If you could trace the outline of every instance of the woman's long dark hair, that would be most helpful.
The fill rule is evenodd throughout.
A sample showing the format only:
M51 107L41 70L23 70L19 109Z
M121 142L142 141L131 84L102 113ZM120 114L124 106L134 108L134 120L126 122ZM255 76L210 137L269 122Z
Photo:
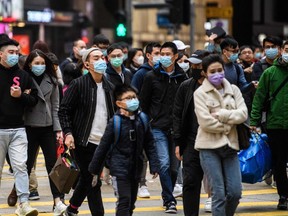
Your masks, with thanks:
M46 68L44 73L45 73L50 77L53 84L56 85L57 85L57 77L56 72L54 68L54 66L52 62L41 50L37 49L31 51L29 55L28 55L24 65L23 69L27 72L33 77L35 76L31 70L30 65L34 59L35 58L38 56L42 57L45 61ZM56 79L53 79L54 78Z

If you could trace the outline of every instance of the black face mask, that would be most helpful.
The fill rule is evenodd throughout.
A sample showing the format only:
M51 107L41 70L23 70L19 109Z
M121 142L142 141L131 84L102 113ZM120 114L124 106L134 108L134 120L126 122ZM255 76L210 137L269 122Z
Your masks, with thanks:
M191 71L192 71L191 75L193 79L198 80L202 78L203 77L201 73L202 71L202 69L196 69L192 68Z

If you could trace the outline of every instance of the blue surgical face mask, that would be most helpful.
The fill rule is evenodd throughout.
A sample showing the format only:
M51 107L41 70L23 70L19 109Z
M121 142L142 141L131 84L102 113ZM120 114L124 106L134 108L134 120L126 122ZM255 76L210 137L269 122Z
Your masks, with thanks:
M265 53L267 58L271 59L275 59L277 57L278 53L278 48L268 48L270 49L265 49Z
M32 71L34 75L39 76L43 74L46 68L46 65L32 65L31 71Z
M104 56L107 56L107 49L101 49L102 52Z
M231 62L235 62L238 58L238 53L234 53L230 55L229 60Z
M101 59L95 62L94 63L94 70L95 72L100 74L104 74L107 68L107 65L105 61Z
M110 60L110 64L111 62L112 66L116 67L120 67L121 66L123 62L123 58L119 58L118 57L114 58L111 58Z
M260 59L262 56L261 52L256 52L258 53L255 53L254 57L258 59Z
M19 59L19 55L15 54L8 54L7 57L6 62L8 66L12 67L17 64Z
M130 100L126 100L126 108L129 112L133 112L137 110L139 107L139 100L136 98Z
M157 56L153 56L153 57L152 61L154 65L159 63L160 61L160 57L162 56L159 55Z
M173 61L172 63L171 56L161 56L160 58L160 62L162 65L162 66L166 68L172 65Z
M288 53L283 53L282 56L282 60L286 63L288 63Z

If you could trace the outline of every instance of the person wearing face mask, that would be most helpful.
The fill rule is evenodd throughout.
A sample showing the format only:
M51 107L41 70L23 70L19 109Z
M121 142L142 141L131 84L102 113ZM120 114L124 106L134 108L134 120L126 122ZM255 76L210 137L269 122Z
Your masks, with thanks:
M35 163L35 162L39 146L41 148L45 157L45 163L47 171L49 174L57 160L56 153L56 140L60 140L63 139L62 132L58 116L59 102L59 91L56 72L52 62L41 50L35 49L27 57L23 69L29 73L32 77L35 85L38 90L38 101L37 105L26 110L24 123L26 128L28 143L28 152L27 167L29 176ZM53 204L54 215L62 215L67 207L63 202L64 194L59 192L53 181L49 178L50 188L53 196L54 206Z
M132 80L131 85L138 90L138 94L140 94L144 78L147 72L152 70L154 65L159 63L160 55L160 50L161 46L160 44L155 42L150 42L145 48L145 63L140 66L137 72L133 75L133 79ZM143 152L144 161L143 168L139 185L138 193L138 197L143 198L148 198L150 197L150 193L147 186L146 182L147 164L148 159L147 158L146 154Z
M81 62L81 59L83 54L86 49L86 44L82 39L78 39L73 42L72 52L69 57L66 58L59 66L62 72L66 64L69 64L67 63L72 62L77 64L77 63Z
M104 35L102 34L97 34L93 39L93 43L92 47L95 47L101 49L102 52L105 58L107 57L107 48L109 47L110 43L109 39Z
M144 54L142 49L140 48L130 48L128 52L128 57L126 63L126 68L130 70L132 72L133 76L142 64L143 66L144 60Z
M173 123L175 147L175 153L177 158L183 161L183 200L184 216L198 216L199 214L200 195L201 189L201 184L203 177L203 171L200 164L199 153L194 147L198 126L198 122L194 110L194 103L193 94L197 88L201 85L205 77L202 68L202 59L210 53L205 50L197 50L186 60L191 66L191 78L182 83L177 91L174 104L173 113ZM204 181L204 186L205 190L208 194L208 199L206 200L204 208L206 212L211 212L211 194L208 185ZM193 112L189 111L193 109Z
M245 122L248 116L248 111L241 93L238 87L232 84L225 78L224 67L224 63L219 55L212 54L202 59L202 65L205 77L203 83L194 93L194 100L195 112L199 126L195 142L195 149L199 151L201 165L204 172L207 176L208 181L212 191L212 216L233 216L240 201L242 191L241 180L241 176L239 162L237 151L239 151L239 145L237 135L236 125Z
M255 74L255 78L252 79L256 80L259 80L263 72L272 65L274 60L280 56L280 49L283 43L282 39L276 36L267 36L263 41L264 57L259 60L261 61L256 62L253 67L253 72L251 73Z
M222 52L222 58L224 62L225 76L225 77L230 83L235 85L239 87L242 93L245 93L249 92L257 87L257 83L256 82L252 82L248 83L245 78L243 69L236 63L239 53L239 48L238 43L235 39L230 36L226 36L226 38L222 41L220 45Z
M38 103L37 89L33 83L31 76L26 72L18 67L19 52L18 42L9 38L7 34L0 34L0 100L1 102L0 111L0 180L1 178L6 154L9 154L11 166L14 174L15 183L16 181L14 192L15 190L16 200L15 205L19 197L19 204L15 212L18 215L25 215L29 214L34 215L38 215L38 211L29 205L29 179L26 162L27 160L27 134L25 129L23 117L26 109L34 106Z
M130 71L130 70L125 67L123 62L124 60L124 54L122 50L122 47L117 44L112 44L107 50L108 59L109 63L107 65L107 70L105 71L105 75L108 80L115 86L125 84L130 85L133 75Z
M173 122L172 115L174 99L178 88L183 81L186 80L186 76L184 72L177 63L178 55L178 51L176 45L172 42L166 42L161 46L160 53L160 62L154 66L153 70L149 71L145 76L140 95L141 107L144 113L148 114L151 124L154 139L160 164L160 170L159 175L162 188L162 194L163 204L166 213L177 213L176 200L173 194L173 189L175 185L180 164L175 155L175 145L173 141Z
M83 52L82 60L89 71L89 73L76 79L71 82L62 100L58 113L63 132L65 136L65 144L69 149L74 151L76 161L80 169L80 177L77 185L69 202L70 203L66 210L65 215L70 216L77 215L79 206L80 207L87 196L91 216L104 216L104 209L101 194L101 182L98 177L98 182L93 188L91 184L93 177L88 170L89 165L104 133L108 121L114 114L114 102L113 92L114 86L107 79L104 75L107 65L104 60L104 56L100 49L93 47Z
M144 60L145 62L138 70L134 75L132 80L131 85L137 89L140 94L141 91L144 78L144 77L148 71L150 71L153 69L154 65L158 64L160 59L160 50L161 46L159 43L155 42L148 43L145 49L145 58Z
M287 210L288 188L288 182L286 168L288 145L287 146L288 140L287 133L288 135L287 124L288 116L287 112L288 106L286 102L288 91L287 78L288 80L288 43L286 40L281 49L281 56L273 61L273 65L265 70L260 78L253 102L252 107L250 123L250 127L254 132L260 126L262 118L262 110L266 101L266 97L272 95L284 81L284 86L282 86L277 94L270 102L270 106L266 112L266 122L267 134L269 138L269 142L268 143L270 147L272 156L272 172L277 185L277 190L279 197L279 201L277 207L280 210Z
M117 111L107 125L105 132L89 166L89 171L95 176L92 182L92 186L96 185L98 177L101 173L102 165L105 161L109 166L112 178L114 193L117 198L115 216L123 216L132 215L137 197L138 186L143 166L143 161L142 152L145 150L149 159L150 172L153 176L153 179L158 176L159 167L157 155L151 130L146 114L145 114L139 110L139 102L137 98L136 91L133 87L124 84L116 87L114 93L116 101ZM115 142L115 134L119 130L119 140Z
M177 63L182 69L186 74L187 75L187 79L188 77L189 79L188 72L190 68L189 62L187 62L188 56L185 54L179 54L179 56L177 62Z

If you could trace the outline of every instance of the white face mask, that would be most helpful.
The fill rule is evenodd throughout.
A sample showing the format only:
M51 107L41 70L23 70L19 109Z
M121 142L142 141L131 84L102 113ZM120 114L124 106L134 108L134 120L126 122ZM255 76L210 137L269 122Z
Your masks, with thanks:
M144 62L144 57L142 56L140 56L136 58L135 61L138 65L142 65Z
M83 55L86 50L85 48L79 50L79 55L82 56L83 56Z
M183 72L187 72L188 71L190 66L188 62L181 62L183 63L178 63L178 65L185 71Z

